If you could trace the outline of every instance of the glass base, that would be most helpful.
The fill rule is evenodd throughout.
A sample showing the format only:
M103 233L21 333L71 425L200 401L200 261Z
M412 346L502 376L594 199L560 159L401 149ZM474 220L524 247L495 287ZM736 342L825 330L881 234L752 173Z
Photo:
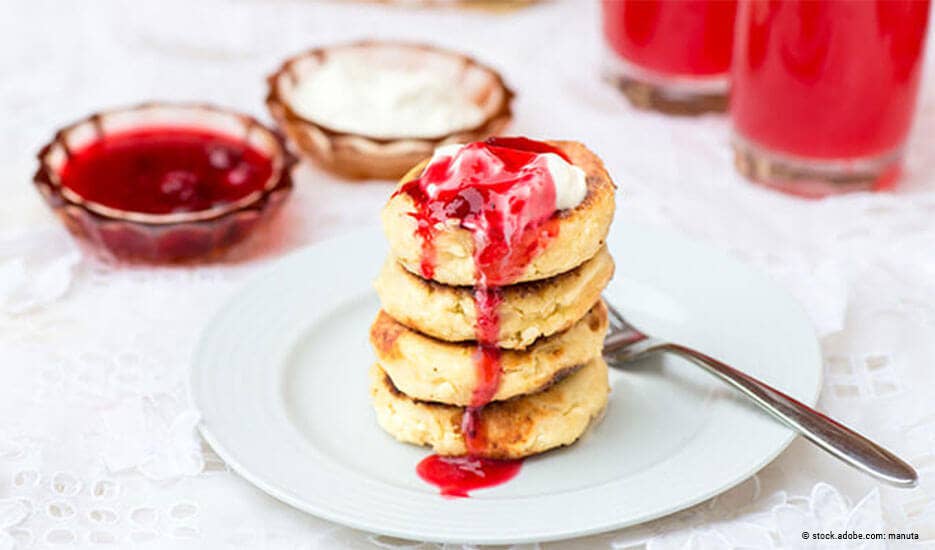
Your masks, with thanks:
M898 149L878 156L844 160L808 159L775 153L735 135L733 139L734 163L738 172L755 183L793 195L809 198L820 198L839 194L866 191L885 191L893 188L901 173L902 150Z
M726 76L720 75L709 77L689 77L665 75L628 63L613 55L606 53L605 64L605 79L619 88L633 106L642 109L658 111L666 114L689 116L711 113L722 113L726 111L728 94L728 82Z

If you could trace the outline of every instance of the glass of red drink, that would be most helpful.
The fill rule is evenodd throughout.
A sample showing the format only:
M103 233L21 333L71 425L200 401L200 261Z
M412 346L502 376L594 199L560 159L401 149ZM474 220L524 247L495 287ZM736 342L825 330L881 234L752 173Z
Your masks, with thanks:
M738 9L732 72L730 112L734 133L735 162L738 170L750 179L794 194L815 197L856 190L881 190L893 186L899 174L903 149L913 117L920 76L930 0L788 0L781 2L761 0L743 0Z
M705 111L725 111L731 58L736 0L603 0L603 31L608 50L607 73L636 107L655 109L673 114L697 114Z

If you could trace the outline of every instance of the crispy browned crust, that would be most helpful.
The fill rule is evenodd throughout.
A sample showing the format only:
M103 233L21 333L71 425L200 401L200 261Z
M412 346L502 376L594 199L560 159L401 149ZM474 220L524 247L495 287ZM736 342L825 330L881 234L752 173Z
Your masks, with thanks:
M580 437L590 421L600 416L608 399L607 368L599 358L586 365L577 366L559 374L550 386L539 392L489 404L483 408L482 419L487 444L481 455L490 458L507 459L520 458L570 444ZM438 403L416 400L399 391L388 376L380 370L375 370L371 392L378 397L377 409L378 417L385 406L397 414L405 414L410 421L404 425L380 423L396 437L406 442L433 446L436 452L445 455L465 453L461 421L465 408ZM405 433L412 423L433 425L443 434L431 429L429 434L419 432Z
M422 335L398 322L381 309L378 314L370 329L370 342L378 357L393 359L400 359L402 356L397 344L400 337L404 334L418 334L434 341L438 340L426 335Z
M473 341L448 342L414 330L401 323L381 309L370 328L370 342L379 358L398 358L402 355L396 343L403 337L416 337L424 339L429 343L449 348L452 354L473 351L477 344ZM501 362L506 364L511 363L512 359L531 353L535 347L543 347L561 337L563 333L558 333L545 337L540 337L523 350L517 350L505 349L501 351ZM591 309L582 320L588 324L589 329L593 332L599 331L607 325L607 308L600 300ZM555 348L549 352L553 357L562 353L561 348Z
M610 177L602 160L579 142L571 141L549 141L548 143L561 149L570 159L573 164L585 171L588 192L581 204L570 210L556 212L556 217L563 219L583 214L596 208L599 201L608 194L612 196L616 189L616 185Z
M397 321L388 313L381 311L371 326L370 341L380 366L394 382L397 388L416 399L462 406L470 404L477 381L476 345L473 341L449 342L431 337L409 328ZM608 323L606 306L600 301L580 319L567 329L547 337L540 337L523 350L502 350L500 358L501 374L500 384L492 400L498 401L536 392L548 387L562 372L566 372L600 354Z
M425 406L432 407L438 407L442 410L455 410L460 412L464 410L463 407L432 401L417 399L406 394L398 389L389 375L383 370L383 383L388 391L397 398L402 399ZM544 391L548 389L583 367L583 365L574 365L555 372L551 378L542 386L529 393L536 393ZM522 398L523 394L506 400L494 402L484 407L485 414L512 401Z
M509 349L525 349L537 338L543 335L548 336L567 329L579 320L599 301L601 292L613 276L614 263L605 246L589 260L570 271L545 279L501 287L502 301L498 310L502 316L498 346ZM375 283L384 310L402 324L427 335L452 342L473 340L476 326L473 288L466 286L448 286L415 275L389 257Z
M554 286L560 278L580 278L584 262L573 269L547 278L517 283L500 288L505 298L518 299L542 294ZM426 293L474 292L474 285L447 285L431 279L427 279L416 273L406 270L407 274L422 287ZM405 269L404 264L399 265Z
M587 193L582 203L572 209L556 212L553 216L558 222L559 233L531 263L516 282L548 278L573 268L590 258L603 244L612 219L615 207L615 185L600 158L580 143L571 141L549 141L548 143L561 149L573 163L586 172ZM392 196L383 213L384 229L394 254L409 271L418 273L421 254L420 240L413 233L414 223L409 215L415 208L411 198L406 193ZM441 283L457 286L474 284L473 240L468 230L455 225L450 225L441 229L435 238L442 250L452 245L459 253L449 257L439 252L434 278ZM421 174L429 160L424 160L411 169L400 181L397 190Z

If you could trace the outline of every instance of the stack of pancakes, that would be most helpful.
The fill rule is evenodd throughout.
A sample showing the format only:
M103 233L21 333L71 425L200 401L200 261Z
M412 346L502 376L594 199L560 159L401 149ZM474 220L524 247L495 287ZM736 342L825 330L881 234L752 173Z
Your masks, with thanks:
M512 284L500 288L499 318L500 380L492 401L481 409L486 441L481 457L504 459L520 458L573 443L604 410L609 390L606 366L600 355L608 323L607 311L600 297L615 268L604 242L614 211L614 186L599 159L582 145L574 142L551 142L587 174L587 196L578 207L554 213L558 230ZM471 233L454 222L438 231L435 238L434 272L431 280L419 276L423 250L412 214L415 207L409 194L395 193L383 210L383 226L392 250L375 284L382 306L369 334L378 359L371 371L371 390L379 424L399 441L431 446L439 455L463 455L468 452L461 422L478 382L476 330L474 239ZM421 175L424 163L405 176L400 185Z

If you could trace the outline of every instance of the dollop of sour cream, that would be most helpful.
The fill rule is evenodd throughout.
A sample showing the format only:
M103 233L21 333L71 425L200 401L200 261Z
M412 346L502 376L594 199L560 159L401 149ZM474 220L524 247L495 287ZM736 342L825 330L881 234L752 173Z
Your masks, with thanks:
M542 153L537 156L536 162L543 162L550 175L555 188L555 208L560 211L575 208L583 202L587 194L586 173L580 168L568 162L559 155L552 153ZM447 157L453 157L453 163L457 167L461 160L458 154L465 145L461 144L448 144L436 148L429 164L434 164Z
M440 75L427 69L384 66L353 55L331 57L318 69L299 82L290 99L290 106L301 116L335 130L382 138L401 137L435 137L480 124L485 114L462 90Z

